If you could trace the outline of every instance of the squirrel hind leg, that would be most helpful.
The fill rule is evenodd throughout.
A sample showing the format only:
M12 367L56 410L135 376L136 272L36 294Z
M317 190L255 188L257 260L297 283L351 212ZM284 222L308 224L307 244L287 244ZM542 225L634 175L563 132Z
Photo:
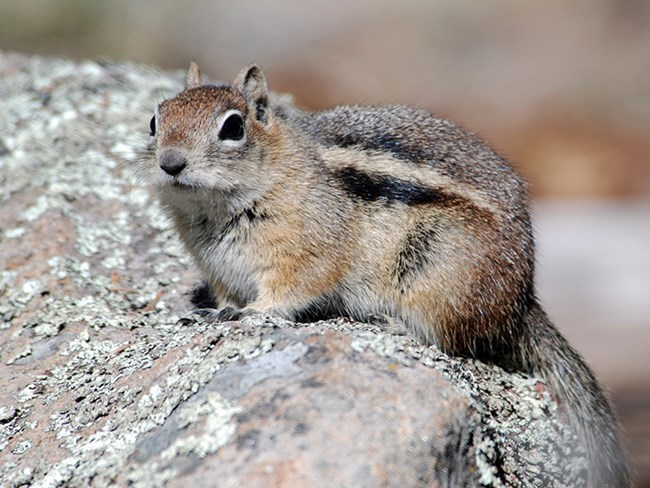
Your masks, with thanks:
M308 301L294 308L293 321L300 323L310 323L337 318L343 316L340 312L341 308L338 300L330 294L317 299Z
M409 330L405 322L393 315L382 313L370 313L365 317L363 321L380 327L382 331L394 335L405 336L409 334Z

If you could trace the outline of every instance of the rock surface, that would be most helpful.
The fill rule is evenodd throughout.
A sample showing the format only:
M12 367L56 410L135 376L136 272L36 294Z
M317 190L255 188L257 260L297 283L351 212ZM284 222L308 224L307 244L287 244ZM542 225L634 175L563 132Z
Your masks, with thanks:
M585 460L560 410L541 381L475 362L448 357L432 347L423 347L405 336L387 334L375 325L338 320L300 325L260 315L239 322L211 323L190 313L189 293L198 278L170 226L137 173L145 163L140 154L147 142L148 122L157 102L179 89L181 77L136 65L71 61L0 53L0 440L0 486L310 486L407 487L414 486L580 486Z

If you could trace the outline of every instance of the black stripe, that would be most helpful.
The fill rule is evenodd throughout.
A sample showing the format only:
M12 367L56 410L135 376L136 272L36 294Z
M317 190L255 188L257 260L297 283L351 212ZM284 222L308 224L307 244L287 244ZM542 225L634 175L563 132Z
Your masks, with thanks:
M449 126L425 111L402 106L360 107L338 107L332 110L311 114L302 119L301 123L310 134L327 146L332 146L387 153L399 159L420 164L437 165L447 152L446 143L450 138L445 132Z
M336 146L343 148L347 148L351 146L361 145L361 140L357 137L352 134L335 134L330 142Z
M405 282L418 273L435 255L435 248L440 239L441 231L440 226L434 223L422 223L410 229L403 241L400 251L396 258L394 272L394 276L397 283L403 291L405 287Z
M247 225L252 225L269 218L268 214L262 210L259 209L256 201L253 205L232 216L223 226L219 234L216 245L220 244L226 236L237 229Z
M367 173L351 167L346 167L332 171L334 176L340 182L345 191L353 197L368 201L400 202L409 205L417 205L439 203L449 200L449 195L436 189L410 182L391 176Z

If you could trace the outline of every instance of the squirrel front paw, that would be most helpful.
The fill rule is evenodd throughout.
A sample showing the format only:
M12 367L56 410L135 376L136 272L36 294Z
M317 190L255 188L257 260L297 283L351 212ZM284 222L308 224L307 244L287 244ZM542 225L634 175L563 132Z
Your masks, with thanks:
M211 319L217 322L236 321L241 319L243 314L242 310L231 306L227 306L215 312L215 314Z
M256 308L250 307L239 308L231 306L226 306L220 309L208 308L195 309L192 313L199 316L206 321L211 322L217 322L238 321L246 317L263 314L281 317L285 315L274 311L263 311Z
M222 322L240 320L243 311L235 307L227 306L221 309L211 308L201 308L192 310L192 314L200 317L207 322Z
M246 317L263 313L253 308L247 307L241 309L231 306L227 306L219 310L213 310L206 318L211 321L219 322L234 321L238 321L245 317Z

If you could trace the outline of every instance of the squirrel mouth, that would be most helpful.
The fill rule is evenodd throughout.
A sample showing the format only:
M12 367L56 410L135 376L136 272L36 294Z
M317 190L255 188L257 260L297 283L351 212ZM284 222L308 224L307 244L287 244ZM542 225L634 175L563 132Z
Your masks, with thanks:
M165 185L164 186L170 187L174 189L177 189L183 191L189 191L194 190L196 189L195 185L189 184L185 182L180 181L176 179L172 179L171 181L167 181Z

